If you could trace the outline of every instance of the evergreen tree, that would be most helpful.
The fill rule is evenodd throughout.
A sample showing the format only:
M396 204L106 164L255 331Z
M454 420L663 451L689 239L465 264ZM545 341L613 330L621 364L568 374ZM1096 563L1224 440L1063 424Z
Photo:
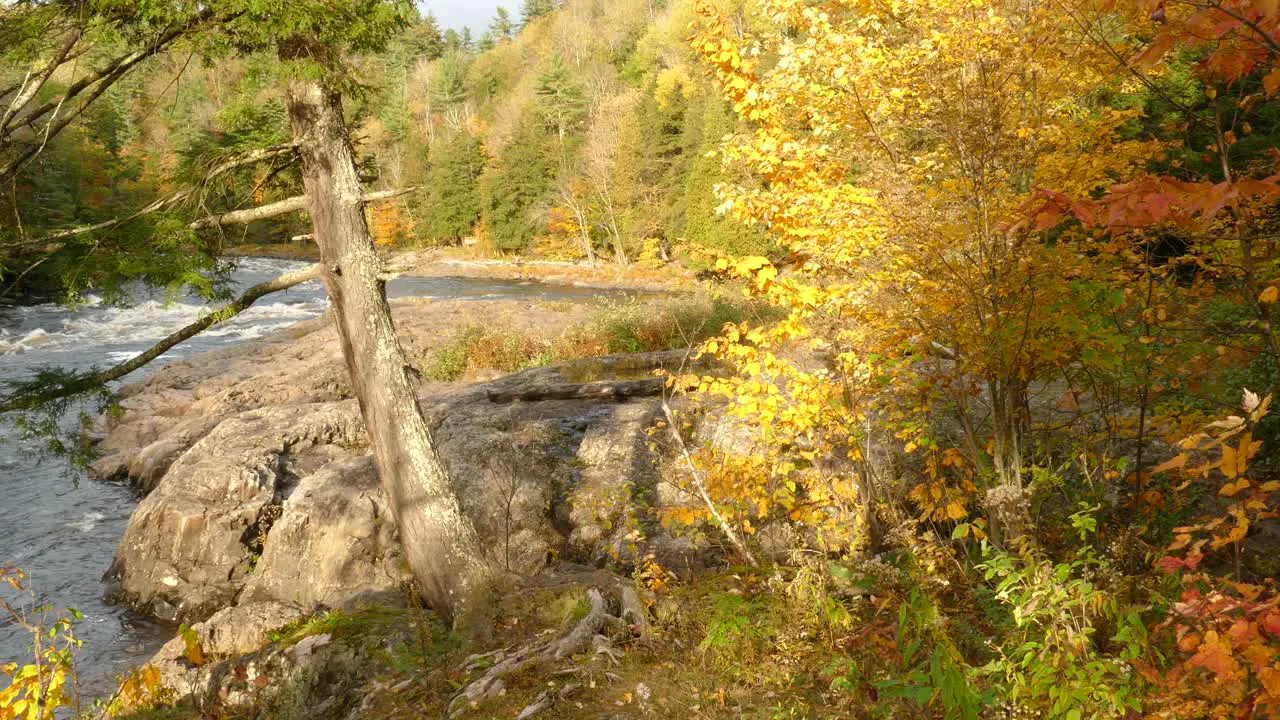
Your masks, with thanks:
M445 110L465 102L467 95L466 84L468 57L459 49L445 55L438 64L437 71L432 78L428 89L431 101L437 110Z
M524 0L522 8L522 22L526 25L534 19L551 13L555 8L554 0Z
M494 40L499 41L513 37L515 32L515 28L509 13L505 7L499 6L496 10L495 16L491 22L489 28L491 34Z
M481 53L486 52L494 48L496 44L492 31L485 31L476 44L476 49Z
M672 195L683 194L684 217L683 235L693 244L719 249L733 255L767 255L774 246L765 233L719 214L717 210L721 203L714 192L715 185L725 180L724 171L717 152L722 136L735 131L735 121L730 109L720 99L712 98L706 101L698 114L690 112L692 140L696 142L691 153L686 154L692 161L684 177L683 193L677 187L672 187Z
M418 49L421 57L427 60L435 60L442 56L445 48L443 36L439 27L438 21L433 13L428 13L423 21L413 26L407 33L407 41Z
M472 32L469 26L464 26L460 36L460 48L465 51L470 52L474 50L474 40L472 36Z
M560 54L557 50L552 55L538 77L535 91L537 98L537 112L544 125L555 132L562 145L568 133L580 126L587 114L588 104L583 88L569 73Z
M481 213L478 181L485 167L485 159L479 139L467 133L460 133L443 145L433 156L433 162L429 174L429 191L426 210L428 216L426 233L430 238L439 242L456 243L471 232Z
M528 247L544 227L544 219L537 210L550 187L554 172L553 151L548 146L549 139L536 123L524 122L500 157L497 169L485 177L482 183L483 213L494 247L506 251L519 251Z
M445 53L460 51L464 49L462 35L455 30L451 28L444 32L443 39L444 49Z

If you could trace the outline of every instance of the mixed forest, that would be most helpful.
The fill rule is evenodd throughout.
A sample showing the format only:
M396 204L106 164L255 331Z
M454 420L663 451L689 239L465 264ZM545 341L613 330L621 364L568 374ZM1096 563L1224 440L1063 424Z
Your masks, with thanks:
M679 715L729 718L751 696L757 717L1120 718L1280 718L1280 426L1272 409L1280 370L1280 1L1254 0L530 0L485 28L442 32L434 18L400 1L145 3L94 1L6 3L0 22L0 302L118 293L134 282L225 299L217 259L234 246L318 247L383 484L425 499L434 510L400 521L410 565L430 606L463 629L492 578L449 491L396 354L375 252L428 248L474 257L696 269L705 284L749 307L695 346L718 370L666 373L680 406L725 413L743 438L731 447L701 442L672 411L652 432L679 438L693 500L656 521L722 552L722 569L694 575L642 561L617 568L653 598L644 636L626 651L658 676L689 664L703 690ZM64 660L56 644L31 666L6 665L0 719L53 717ZM92 390L109 378L48 376L1 399L5 409Z

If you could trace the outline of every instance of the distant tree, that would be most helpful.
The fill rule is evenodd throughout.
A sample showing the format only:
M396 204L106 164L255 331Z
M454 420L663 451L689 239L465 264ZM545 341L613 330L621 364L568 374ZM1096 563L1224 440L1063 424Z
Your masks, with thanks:
M440 61L437 67L437 71L432 78L429 87L429 95L433 105L442 110L448 107L464 102L466 98L466 82L467 64L465 55L459 51L454 51L444 56Z
M522 22L526 25L534 19L551 13L555 8L554 0L524 0L522 8Z
M566 67L561 54L557 50L551 56L538 76L535 91L537 98L537 110L540 120L557 135L562 147L569 132L579 127L587 116L588 105L585 93L581 85L571 76Z
M444 32L443 39L444 50L446 53L460 51L464 49L462 35L455 30L451 28Z
M515 27L509 13L505 7L499 6L496 10L495 15L489 26L489 30L494 40L499 41L513 37L515 32Z
M441 114L451 130L456 131L460 130L470 115L471 110L468 101L468 92L466 84L470 56L463 50L454 50L446 54L437 64L428 89L432 110Z
M496 44L492 31L485 31L480 37L476 44L476 50L479 52L486 52L494 48Z
M543 228L544 220L538 212L539 204L544 200L554 175L553 151L548 145L549 139L538 124L526 121L520 127L501 155L496 170L485 176L482 183L483 213L494 247L506 251L519 251L528 247Z
M479 138L467 133L459 133L443 144L433 155L433 161L429 174L429 188L427 202L428 219L425 233L433 240L454 243L469 234L479 219L481 212L478 182L486 163Z
M406 41L418 48L422 58L429 60L435 60L442 56L445 49L444 39L440 29L438 21L433 13L428 13L426 17L419 23L411 27L406 36Z
M469 52L475 50L475 42L473 38L471 29L467 26L464 26L460 36L460 47L461 49Z

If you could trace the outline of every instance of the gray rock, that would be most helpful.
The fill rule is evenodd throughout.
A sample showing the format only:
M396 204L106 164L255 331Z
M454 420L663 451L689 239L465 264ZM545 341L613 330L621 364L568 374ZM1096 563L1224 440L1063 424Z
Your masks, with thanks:
M318 405L294 405L245 412L220 423L179 458L133 513L108 574L115 580L115 598L169 621L199 621L233 602L253 564L255 544L272 518L270 508L279 506L296 479L289 468L310 453L333 454L333 447L358 447L362 439L362 427L353 401Z
M171 639L148 662L159 670L162 685L172 689L182 698L201 690L202 677L209 674L204 665L212 665L258 651L271 642L271 634L304 617L303 611L295 606L274 602L257 602L226 608L219 611L207 620L191 626L204 661L200 667L187 661L187 640L180 636Z
M268 600L292 602L308 607L342 605L348 598L369 595L396 588L412 579L400 560L396 526L370 456L337 459L301 479L283 503L280 516L271 527L261 555L239 601Z

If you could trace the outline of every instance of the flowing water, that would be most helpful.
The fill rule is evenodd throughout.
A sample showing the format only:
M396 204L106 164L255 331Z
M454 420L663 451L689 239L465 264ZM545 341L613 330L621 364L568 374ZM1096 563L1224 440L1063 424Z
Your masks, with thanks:
M27 571L38 605L79 610L84 617L75 628L84 645L79 657L80 680L88 696L109 691L113 678L143 660L173 634L171 629L102 602L103 576L138 498L132 489L124 485L77 477L64 458L42 455L40 441L20 439L11 424L0 419L0 566L17 566ZM0 382L27 378L38 368L50 366L78 370L108 366L138 354L169 333L195 319L207 307L194 300L166 303L164 296L138 292L129 307L110 307L92 298L74 310L55 304L0 308ZM320 283L310 282L264 299L233 320L174 349L157 360L154 365L263 335L298 321L318 316L327 305ZM542 299L586 299L599 293L593 290L514 281L453 278L399 278L389 283L388 295L465 299L535 298ZM232 276L237 291L304 265L296 261L250 258L239 260ZM0 664L30 661L31 637L15 626L0 624ZM74 424L76 412L69 412L63 423ZM125 381L143 378L146 368Z

